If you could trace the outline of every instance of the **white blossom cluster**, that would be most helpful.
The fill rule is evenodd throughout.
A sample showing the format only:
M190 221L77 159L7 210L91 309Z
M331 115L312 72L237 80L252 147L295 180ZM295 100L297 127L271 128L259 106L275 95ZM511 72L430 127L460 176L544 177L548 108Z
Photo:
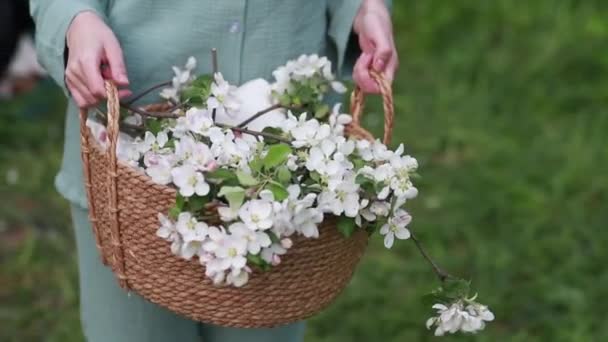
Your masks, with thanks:
M427 328L430 329L434 326L436 327L435 332L435 336L442 336L446 333L454 333L460 331L467 333L474 333L484 329L485 323L494 320L494 315L486 306L467 299L454 302L449 307L443 304L434 304L432 308L437 310L437 316L429 318L426 323Z
M171 100L175 102L179 102L179 95L183 88L189 84L193 81L195 76L192 72L196 67L196 59L192 56L188 58L188 59L186 64L183 69L173 65L174 76L172 79L171 86L163 89L162 90L159 95L163 98L167 100Z
M279 143L258 135L246 134L216 125L213 114L224 117L243 111L236 87L226 82L220 73L215 73L210 86L210 92L203 107L190 107L175 119L163 119L157 132L146 131L144 136L129 142L119 155L122 161L140 168L156 183L175 187L185 206L169 213L160 213L158 236L170 242L172 252L185 259L197 258L204 267L206 274L215 284L246 285L253 266L268 267L279 264L282 257L292 245L294 234L313 239L319 237L319 225L327 215L342 217L352 223L352 229L374 229L384 236L385 247L390 248L395 239L407 239L410 235L407 227L412 218L403 208L406 201L417 196L417 191L410 178L417 168L416 159L404 154L403 144L393 152L380 142L354 139L345 136L345 126L353 119L336 104L324 120L313 118L306 113L294 114L290 111L273 119L271 125L287 143ZM331 71L331 65L327 57L303 56L274 71L277 81L269 86L274 89L288 88L291 81L302 82L319 76L339 87ZM192 78L191 72L196 62L189 60L184 70L175 67L174 90L170 95L179 98L180 92ZM202 209L190 210L188 206L197 201L214 202L217 217L213 225ZM217 175L222 173L232 179L227 182Z
M316 118L313 113L297 113L287 110L280 97L301 99L299 92L314 94L308 101L321 101L324 93L331 89L337 92L345 92L344 86L335 80L329 59L315 55L304 55L274 70L275 82L271 84L261 79L251 81L239 87L229 84L220 73L215 73L212 78L202 79L203 99L199 106L189 106L177 110L177 118L155 120L156 128L139 137L133 138L121 132L118 140L117 153L119 160L145 173L155 183L174 187L178 193L175 206L167 213L158 213L159 227L156 235L168 242L172 253L186 260L197 259L204 268L205 275L216 285L245 286L255 266L264 270L281 263L281 259L293 245L294 237L318 238L320 225L329 214L338 217L340 231L348 237L357 229L377 231L383 236L385 248L392 248L395 239L405 240L411 236L408 226L413 218L404 208L407 201L416 197L419 192L411 181L418 167L416 159L406 154L402 144L394 151L379 141L362 140L345 136L345 128L352 120L351 116L342 112L339 103ZM437 300L452 303L432 305L438 312L425 323L428 329L435 328L435 336L458 332L476 333L495 317L489 309L462 294ZM175 67L172 86L161 91L161 97L179 103L183 92L200 80L192 74L197 62L191 57L183 69ZM105 127L89 119L87 123L93 135L104 149L109 146ZM256 119L253 124L247 119L254 113L268 108L268 116ZM144 125L144 117L129 117L125 121L132 125ZM242 121L250 131L234 128Z
M320 57L315 54L310 55L302 55L297 59L288 61L285 65L277 68L273 73L276 81L272 86L273 90L279 94L293 90L295 83L313 79L320 81L328 82L330 86L335 92L343 93L347 90L341 82L335 80L335 76L332 72L332 68L331 61L326 57Z
M245 285L251 270L246 260L249 255L257 256L270 265L278 265L282 256L292 244L291 235L298 234L312 239L319 236L318 226L327 214L352 218L360 226L383 219L380 231L385 237L385 245L390 248L395 238L406 239L410 236L407 227L412 218L401 207L406 200L418 194L408 177L417 167L415 159L402 155L403 146L393 153L380 143L344 138L344 125L350 122L350 116L341 113L336 105L328 123L321 123L315 119L307 120L304 113L298 118L291 114L278 126L292 139L294 148L285 160L285 166L293 174L303 174L284 185L287 197L278 201L272 191L257 184L241 191L248 198L237 206L223 205L217 209L223 224L214 226L208 225L190 212L181 212L175 221L159 213L161 225L157 234L171 243L171 250L186 260L196 256L205 267L206 275L218 284ZM206 196L214 184L208 182L206 174L219 168L233 171L256 178L249 164L255 159L263 157L268 151L262 139L246 134L237 136L230 130L214 126L209 109L191 108L171 126L155 135L148 131L139 144L135 159L141 158L146 173L157 184L173 184L184 198ZM362 176L377 188L378 192L364 193L356 177ZM314 174L314 182L303 183L305 173ZM352 159L363 160L366 165L357 169Z

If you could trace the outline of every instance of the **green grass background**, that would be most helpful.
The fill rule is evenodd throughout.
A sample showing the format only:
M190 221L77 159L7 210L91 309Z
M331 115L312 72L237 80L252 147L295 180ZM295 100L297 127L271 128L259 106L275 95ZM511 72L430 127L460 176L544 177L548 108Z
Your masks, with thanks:
M405 143L407 150L420 161L419 198L409 206L414 218L412 226L437 260L454 273L471 279L481 301L490 305L497 319L478 335L446 337L445 341L608 341L605 301L608 296L608 191L608 78L608 2L587 0L484 1L394 0L395 33L402 64L395 84L396 124L394 141ZM58 91L42 85L33 94L0 105L0 341L79 341L78 292L74 243L66 204L55 192L51 184L60 160L64 103ZM436 339L423 326L431 311L419 298L437 284L429 268L410 242L401 242L388 252L376 237L348 289L332 307L310 321L307 342L376 341L428 341ZM365 123L379 133L381 122L378 101L368 111ZM4 176L17 171L18 183L9 185Z

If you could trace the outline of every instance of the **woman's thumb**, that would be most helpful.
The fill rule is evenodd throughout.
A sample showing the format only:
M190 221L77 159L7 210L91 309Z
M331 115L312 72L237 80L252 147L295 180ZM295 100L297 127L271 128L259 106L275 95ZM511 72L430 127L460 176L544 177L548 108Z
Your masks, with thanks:
M115 82L120 86L127 86L129 82L124 61L122 50L119 44L113 36L112 39L108 39L104 45L105 53L110 72L111 79Z

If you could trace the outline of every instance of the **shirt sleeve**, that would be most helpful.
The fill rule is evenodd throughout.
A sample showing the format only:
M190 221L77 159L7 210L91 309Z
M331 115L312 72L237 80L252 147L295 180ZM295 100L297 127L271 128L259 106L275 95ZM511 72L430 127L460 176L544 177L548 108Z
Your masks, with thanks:
M337 75L342 78L351 78L354 65L357 58L360 54L360 50L356 35L353 31L353 23L356 15L361 4L362 0L328 0L328 14L329 20L328 35L333 43L337 62L336 71ZM392 4L392 0L384 0L390 11Z
M30 11L36 27L35 36L36 48L39 62L67 95L67 90L64 79L65 69L64 53L66 46L66 32L74 17L78 14L85 11L91 11L104 18L104 6L100 0L30 0Z

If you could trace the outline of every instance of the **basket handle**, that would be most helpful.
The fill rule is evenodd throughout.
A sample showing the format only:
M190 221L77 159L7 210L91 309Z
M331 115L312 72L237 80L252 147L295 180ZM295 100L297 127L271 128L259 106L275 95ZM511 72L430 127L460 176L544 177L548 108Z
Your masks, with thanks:
M108 192L109 196L108 203L111 242L112 254L112 258L111 265L118 279L119 285L124 288L127 288L125 273L124 255L120 245L120 237L118 220L117 175L117 159L116 150L119 131L120 105L117 87L110 81L105 81L105 86L107 97L107 135L110 145L107 150L108 162L108 173L109 177L108 182ZM88 111L85 109L80 109L80 116L82 151L88 202L91 207L90 212L98 247L102 255L102 260L107 261L103 259L104 255L101 245L100 236L97 226L94 221L95 217L95 209L92 205L92 200L89 158L90 148L87 133L86 121L88 116Z
M383 143L386 145L390 144L394 122L394 106L391 82L386 79L382 74L374 70L370 70L370 75L377 84L379 88L383 100L384 122L384 126ZM349 133L358 137L373 140L373 136L361 126L361 117L365 102L365 96L362 90L357 85L352 92L350 101L351 111L353 119L349 126Z

